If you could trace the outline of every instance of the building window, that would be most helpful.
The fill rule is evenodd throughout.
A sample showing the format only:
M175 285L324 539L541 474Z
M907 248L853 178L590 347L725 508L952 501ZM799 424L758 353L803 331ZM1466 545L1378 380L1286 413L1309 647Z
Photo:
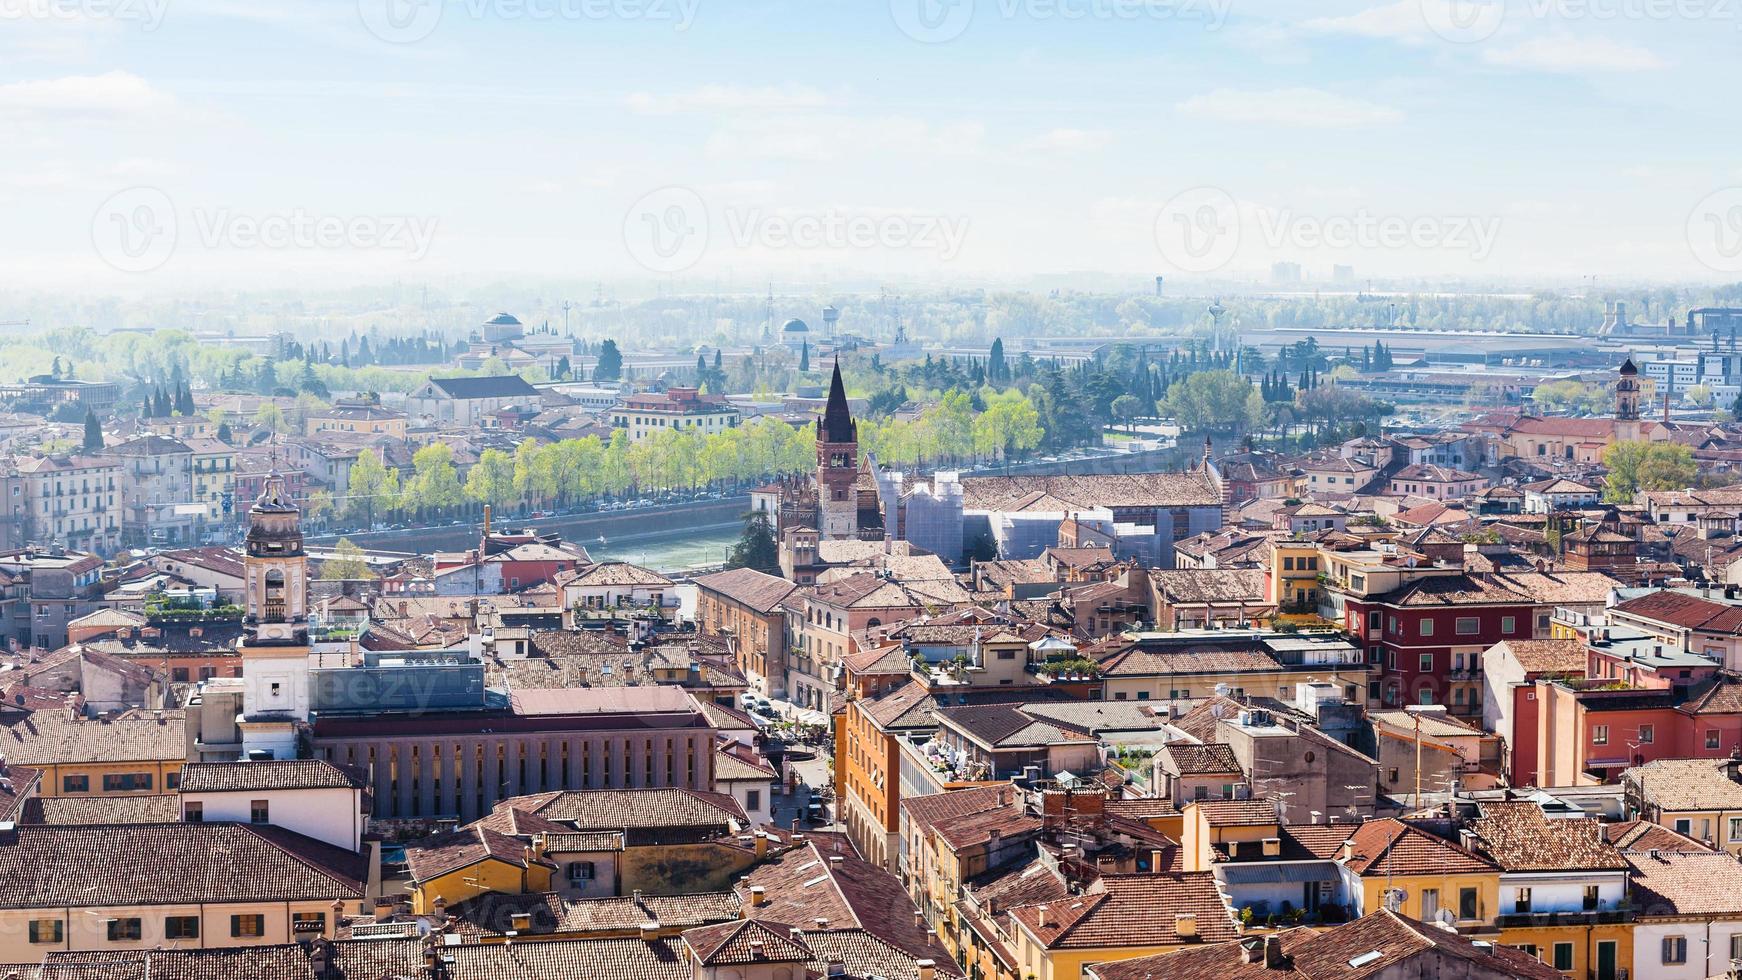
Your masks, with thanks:
M292 917L292 927L294 933L299 934L324 933L326 928L326 914L322 912L295 912Z
M69 775L63 777L63 793L84 793L89 791L89 777L85 775Z
M113 942L138 941L142 938L142 919L135 917L129 918L117 918L108 920L106 933L108 941Z
M165 938L169 940L183 940L198 939L200 932L200 921L198 916L168 916L165 920Z
M203 822L203 803L196 801L189 801L184 803L184 822L193 823Z
M1455 621L1455 632L1459 635L1477 635L1480 630L1480 622L1478 617L1458 617Z
M60 944L63 940L63 923L59 920L46 919L44 920L31 920L28 925L28 941L32 944Z
M1515 891L1514 912L1522 914L1531 912L1531 889L1527 887L1518 887Z
M1732 842L1742 842L1742 818L1733 817L1728 819L1728 839Z
M1424 619L1419 622L1419 635L1423 637L1429 637L1433 635L1434 631L1434 621L1430 619Z
M1460 888L1458 914L1460 919L1468 920L1477 919L1479 914L1478 901L1478 889L1471 887Z
M595 862L570 862L566 868L566 876L571 882L590 881L595 878Z
M746 791L746 809L753 811L760 809L761 795L760 790L754 789Z
M1668 965L1686 963L1687 953L1687 941L1685 936L1665 936L1662 941L1662 963Z
M1649 724L1641 724L1638 730L1638 741L1643 744L1648 744L1654 742L1654 726Z
M265 919L263 914L238 914L231 916L231 934L233 938L255 939L264 937L264 929Z
M1574 969L1574 944L1570 942L1556 942L1553 947L1553 967L1558 970L1565 971L1570 971Z
M1418 663L1419 671L1425 673L1432 673L1434 668L1432 653L1419 654Z
M1596 911L1600 905L1600 891L1598 886L1594 885L1585 885L1583 891L1583 911Z
M250 822L256 824L263 824L270 823L270 811L269 800L253 800L250 804Z
M1713 750L1721 748L1721 732L1716 729L1709 729L1704 734L1705 749Z
M152 789L152 775L148 773L134 773L132 774L107 774L102 777L102 784L104 792L126 792Z
M1515 632L1516 628L1516 617L1510 616L1503 616L1501 619L1501 631L1503 635L1509 635Z
M1594 725L1592 728L1592 743L1595 745L1607 745L1609 737L1608 725Z

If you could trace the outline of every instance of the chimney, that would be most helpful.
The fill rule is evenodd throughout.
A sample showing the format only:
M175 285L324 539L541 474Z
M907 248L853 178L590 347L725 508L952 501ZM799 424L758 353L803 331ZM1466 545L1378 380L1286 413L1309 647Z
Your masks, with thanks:
M1274 837L1267 837L1262 840L1262 854L1266 857L1280 857L1281 845L1280 838Z
M829 919L825 917L818 917L814 919L814 924L818 932L827 931L830 923Z
M1341 845L1340 860L1346 862L1352 860L1354 849L1354 842L1352 838L1344 840Z
M750 956L752 960L762 960L764 957L764 944L762 940L758 939L753 939L750 943Z
M1174 926L1176 937L1182 940L1196 939L1198 934L1196 917L1195 913L1177 913L1174 917Z
M764 886L757 885L750 888L751 907L762 907L766 902L766 895Z
M755 834L754 845L754 850L755 856L758 860L763 859L767 856L768 848L768 838L767 833L759 832Z
M930 959L921 959L915 961L915 965L917 972L918 980L935 980L936 974L936 966L934 961Z
M387 920L392 918L394 914L394 904L384 896L375 900L373 908L373 914L376 920Z
M1267 969L1276 970L1285 969L1288 965L1281 946L1280 936L1272 934L1265 937L1263 947L1263 956L1264 964Z
M658 938L659 925L658 921L648 920L640 923L639 930L639 934L642 941L646 942L650 942Z
M1165 869L1165 863L1162 849L1152 849L1150 853L1151 863L1151 870L1156 873L1162 873Z
M1236 840L1229 840L1226 843L1228 853L1230 860L1237 859L1239 855L1239 846L1240 842Z

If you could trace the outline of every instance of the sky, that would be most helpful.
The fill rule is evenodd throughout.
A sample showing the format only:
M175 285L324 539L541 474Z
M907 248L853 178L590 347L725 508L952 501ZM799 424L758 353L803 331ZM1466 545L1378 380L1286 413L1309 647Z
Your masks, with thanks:
M0 288L136 291L561 278L753 290L766 281L982 282L1083 272L1185 283L1271 278L1274 262L1296 262L1309 285L1403 278L1524 282L1728 282L1742 279L1742 172L1734 66L1742 49L1741 0L577 0L0 0Z

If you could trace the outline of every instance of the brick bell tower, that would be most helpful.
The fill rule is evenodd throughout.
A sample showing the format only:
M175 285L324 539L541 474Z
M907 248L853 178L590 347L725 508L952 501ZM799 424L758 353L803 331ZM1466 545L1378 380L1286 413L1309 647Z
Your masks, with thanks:
M858 529L858 505L855 487L858 476L858 455L856 425L851 416L837 357L824 415L818 422L816 444L818 459L816 478L818 501L818 530L823 540L856 539Z

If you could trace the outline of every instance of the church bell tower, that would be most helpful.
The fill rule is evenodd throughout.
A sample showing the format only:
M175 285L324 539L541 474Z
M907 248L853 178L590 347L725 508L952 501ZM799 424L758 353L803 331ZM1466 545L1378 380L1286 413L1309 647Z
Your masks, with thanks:
M818 502L818 530L823 540L856 539L858 531L858 504L856 486L859 471L856 427L847 402L838 360L835 364L824 415L818 422L816 444L818 459L816 479Z
M245 551L246 634L239 651L243 661L244 697L241 725L245 756L251 758L296 759L298 730L310 714L309 646L307 628L307 560L300 523L300 510L289 498L284 477L275 470L267 476L260 496L250 509Z

